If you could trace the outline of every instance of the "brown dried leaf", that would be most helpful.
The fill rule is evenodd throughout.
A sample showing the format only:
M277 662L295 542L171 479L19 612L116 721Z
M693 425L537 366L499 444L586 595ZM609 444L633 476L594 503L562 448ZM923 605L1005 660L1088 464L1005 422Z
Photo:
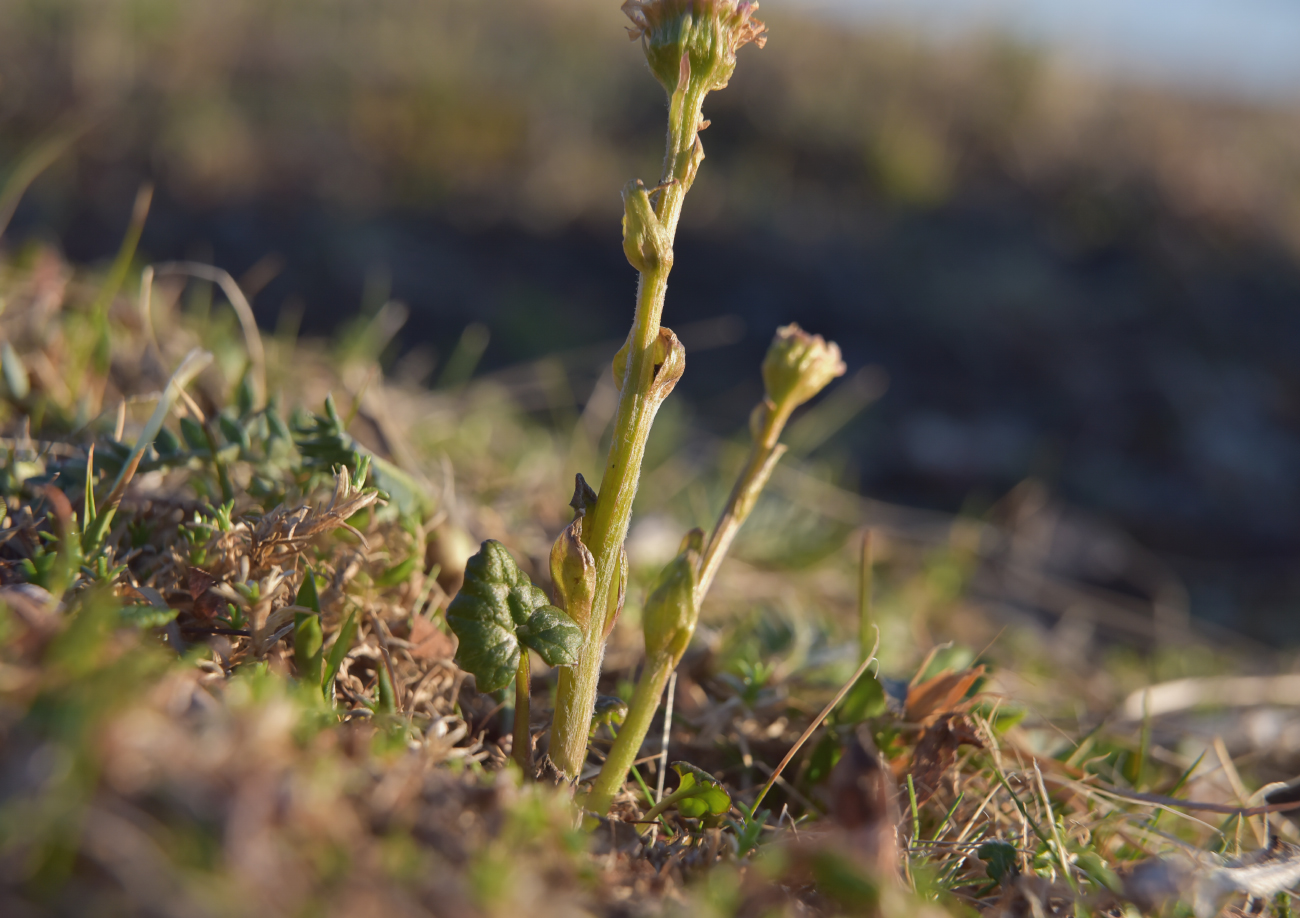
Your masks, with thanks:
M225 601L209 590L218 582L211 574L197 567L188 567L186 588L193 601L192 614L195 618L203 622L211 621L225 609Z
M957 710L959 705L976 680L984 674L985 668L982 664L960 672L945 671L921 684L910 687L905 704L906 720L917 723L928 723L945 713Z
M936 793L945 774L955 763L959 746L968 745L980 748L985 748L975 727L965 715L956 715L940 719L925 730L913 754L911 773L919 804L924 804Z

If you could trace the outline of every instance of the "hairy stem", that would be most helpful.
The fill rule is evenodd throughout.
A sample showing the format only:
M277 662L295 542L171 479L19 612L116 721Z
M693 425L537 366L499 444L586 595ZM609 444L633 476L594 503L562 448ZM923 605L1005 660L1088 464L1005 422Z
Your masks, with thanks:
M654 350L658 340L667 282L673 260L671 247L683 203L698 163L696 135L704 93L693 97L679 92L672 100L663 182L654 211L667 235L668 246L651 268L640 273L634 322L627 343L627 359L607 462L604 467L597 503L589 511L582 538L596 562L595 605L585 627L585 641L576 664L560 671L555 716L549 752L556 769L572 781L578 778L584 763L609 620L616 607L622 553L639 480L645 446L659 403L649 397L655 373Z

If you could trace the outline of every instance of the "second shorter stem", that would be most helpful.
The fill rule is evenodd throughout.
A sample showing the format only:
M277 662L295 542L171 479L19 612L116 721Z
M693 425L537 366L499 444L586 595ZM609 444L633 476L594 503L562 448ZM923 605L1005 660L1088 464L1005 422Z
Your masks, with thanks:
M586 809L599 814L606 814L614 796L622 786L630 769L635 761L658 708L664 688L676 663L669 655L661 655L647 662L647 668L638 683L630 703L628 713L608 754L607 761L595 781L585 804Z
M696 609L700 608L709 589L733 540L755 504L786 448L778 439L789 413L770 412L763 428L755 439L744 468L739 476L723 512L716 524L704 552L696 590Z

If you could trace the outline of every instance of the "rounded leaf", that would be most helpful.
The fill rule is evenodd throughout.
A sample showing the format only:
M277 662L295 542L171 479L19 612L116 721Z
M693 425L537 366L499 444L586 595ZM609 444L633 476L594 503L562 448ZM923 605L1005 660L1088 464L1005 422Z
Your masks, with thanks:
M475 676L479 691L489 692L504 688L514 678L523 648L533 648L550 665L573 663L582 633L560 610L550 605L544 592L533 584L500 542L488 539L467 562L463 585L447 609L447 622L459 640L455 661L461 668Z
M517 634L519 641L526 647L535 651L550 666L570 665L575 663L583 640L583 634L580 628L558 608L549 604L535 609L526 624L519 627Z

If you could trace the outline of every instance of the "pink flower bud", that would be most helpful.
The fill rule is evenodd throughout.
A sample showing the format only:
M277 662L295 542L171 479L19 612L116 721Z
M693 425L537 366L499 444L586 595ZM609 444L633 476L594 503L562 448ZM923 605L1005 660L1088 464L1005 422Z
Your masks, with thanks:
M735 52L743 45L752 42L761 48L766 42L766 26L753 16L759 4L750 0L626 0L621 8L634 23L629 32L632 39L641 38L651 70L670 95L675 92L681 79L685 76L692 84L690 88L703 92L725 87L736 65Z

